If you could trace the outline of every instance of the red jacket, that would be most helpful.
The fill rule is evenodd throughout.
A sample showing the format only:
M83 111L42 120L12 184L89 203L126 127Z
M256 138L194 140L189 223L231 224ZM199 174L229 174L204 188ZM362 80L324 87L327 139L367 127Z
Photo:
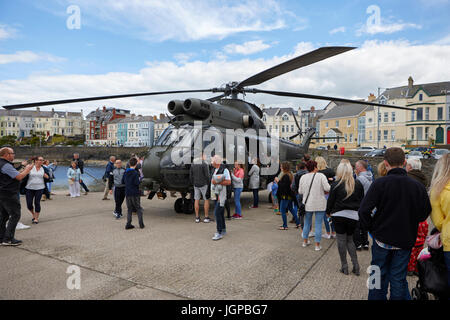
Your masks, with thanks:
M419 223L418 231L416 240L415 247L420 247L424 245L426 238L428 234L428 224L426 220L424 221Z

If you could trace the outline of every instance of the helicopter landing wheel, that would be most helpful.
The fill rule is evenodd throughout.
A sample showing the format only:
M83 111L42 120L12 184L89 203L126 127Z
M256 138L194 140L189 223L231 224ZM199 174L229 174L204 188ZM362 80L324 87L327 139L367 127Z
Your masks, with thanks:
M191 199L184 199L183 208L183 213L188 214L193 214L194 212L194 201Z
M176 213L183 213L184 210L182 209L184 208L183 205L183 200L184 199L180 198L176 200L174 204L174 209Z

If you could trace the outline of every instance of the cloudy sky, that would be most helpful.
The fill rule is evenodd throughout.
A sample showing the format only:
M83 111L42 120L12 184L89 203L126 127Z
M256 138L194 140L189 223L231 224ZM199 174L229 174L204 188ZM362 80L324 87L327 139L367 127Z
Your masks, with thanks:
M209 0L102 0L0 0L0 105L39 101L142 92L201 89L217 87L232 81L240 81L263 70L322 46L355 46L357 49L292 72L262 84L257 88L352 98L364 98L382 88L406 85L410 74L417 83L450 81L450 23L448 17L450 10L450 0L311 1L301 0L243 0L239 1ZM148 97L109 100L54 106L57 110L82 110L86 113L103 105L130 109L133 113L147 115L165 112L168 100L186 98L190 95ZM321 109L327 102L249 94L244 98L259 105L272 106L286 106L308 108L313 105ZM215 94L199 94L194 97L207 98Z

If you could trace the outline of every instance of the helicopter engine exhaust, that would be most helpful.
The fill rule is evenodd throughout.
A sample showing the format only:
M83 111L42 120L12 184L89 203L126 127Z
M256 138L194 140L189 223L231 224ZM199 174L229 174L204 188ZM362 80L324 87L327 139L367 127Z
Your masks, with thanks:
M213 103L209 101L197 99L187 99L184 101L183 108L185 113L201 119L207 119L210 115L213 107L212 106Z
M173 100L168 103L168 110L171 114L175 116L179 114L184 113L183 104L184 102L181 100Z

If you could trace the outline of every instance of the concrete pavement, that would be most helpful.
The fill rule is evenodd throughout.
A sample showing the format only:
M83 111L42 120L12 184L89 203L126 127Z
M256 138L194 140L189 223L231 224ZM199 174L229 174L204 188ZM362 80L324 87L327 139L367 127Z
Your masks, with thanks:
M322 239L322 251L315 252L313 244L305 249L301 247L300 231L291 224L289 230L280 232L281 217L274 214L266 202L262 202L259 209L248 209L251 201L251 193L243 193L244 220L227 220L227 235L220 241L210 240L215 231L215 222L194 224L194 215L176 214L173 209L174 198L169 197L165 200L141 198L144 214L145 229L124 230L125 219L116 220L112 214L114 201L101 201L102 193L90 193L79 198L65 197L64 192L43 203L40 224L31 225L31 218L22 197L22 223L30 225L30 229L16 231L16 238L24 241L20 247L0 247L0 299L353 299L367 299L366 281L368 276L365 272L370 263L370 251L357 252L361 268L361 276L339 274L340 264L335 239ZM65 273L70 265L80 266L81 289L69 290L66 283L71 274ZM138 227L137 218L134 214L134 225ZM261 198L266 198L266 192L261 192Z

